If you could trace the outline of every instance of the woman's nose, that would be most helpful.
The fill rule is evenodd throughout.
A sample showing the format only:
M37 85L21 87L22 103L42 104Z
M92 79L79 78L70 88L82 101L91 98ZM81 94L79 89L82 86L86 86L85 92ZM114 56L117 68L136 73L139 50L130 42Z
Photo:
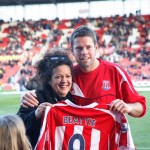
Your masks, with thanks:
M62 77L62 81L61 79L62 82L66 82L67 78L66 77Z

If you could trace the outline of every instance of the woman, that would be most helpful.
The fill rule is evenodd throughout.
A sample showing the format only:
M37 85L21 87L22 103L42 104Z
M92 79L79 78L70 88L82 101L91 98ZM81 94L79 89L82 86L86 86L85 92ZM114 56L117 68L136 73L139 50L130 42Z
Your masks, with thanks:
M26 131L32 145L34 147L37 141L39 134L41 124L41 120L43 113L44 115L45 108L46 106L57 103L59 101L68 99L72 101L72 98L70 92L69 92L72 86L73 74L73 65L67 54L61 51L54 51L56 52L46 54L43 59L38 62L36 68L37 66L37 75L40 81L42 88L42 90L36 90L36 92L37 98L39 102L39 106L34 108L28 107L30 108L23 108L22 106L17 114L22 118L24 122L26 127Z
M0 117L0 150L30 150L32 149L30 144L26 136L25 132L25 128L23 122L20 117L19 117L15 115L5 115Z

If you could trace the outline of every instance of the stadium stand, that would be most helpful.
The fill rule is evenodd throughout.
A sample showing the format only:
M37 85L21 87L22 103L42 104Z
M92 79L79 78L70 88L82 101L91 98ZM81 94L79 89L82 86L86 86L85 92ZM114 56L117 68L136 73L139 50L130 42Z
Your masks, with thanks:
M60 20L57 18L54 20L48 20L42 19L38 21L26 20L22 21L10 22L2 22L0 25L1 30L0 45L0 76L1 84L11 83L9 79L13 76L15 76L15 83L19 77L19 73L23 68L26 73L27 82L34 76L34 69L33 65L37 59L39 59L43 53L50 49L57 47L63 47L67 49L70 54L72 53L69 50L70 46L69 41L69 37L73 29L81 25L86 25L94 29L97 34L99 41L99 52L96 56L119 64L128 72L133 82L146 81L150 81L150 19L150 15L141 15L139 14L135 15L131 14L128 16L120 16L118 15L110 17L105 18L101 17L97 18L90 18L84 19L82 18L66 20ZM75 62L73 55L71 55L72 60Z

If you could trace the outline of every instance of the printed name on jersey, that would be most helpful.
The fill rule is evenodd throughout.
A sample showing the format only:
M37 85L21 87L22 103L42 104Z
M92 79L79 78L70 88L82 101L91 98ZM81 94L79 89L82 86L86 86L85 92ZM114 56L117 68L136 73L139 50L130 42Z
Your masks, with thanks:
M77 124L85 126L88 126L95 127L96 121L95 119L89 118L85 118L70 116L63 116L63 123L66 124Z

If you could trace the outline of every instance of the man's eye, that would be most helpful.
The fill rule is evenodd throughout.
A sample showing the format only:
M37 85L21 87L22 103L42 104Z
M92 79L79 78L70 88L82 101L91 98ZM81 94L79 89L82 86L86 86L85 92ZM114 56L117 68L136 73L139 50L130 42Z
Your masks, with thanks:
M92 47L93 46L88 46L87 49L91 49Z
M83 49L79 47L76 48L77 51L81 51Z

